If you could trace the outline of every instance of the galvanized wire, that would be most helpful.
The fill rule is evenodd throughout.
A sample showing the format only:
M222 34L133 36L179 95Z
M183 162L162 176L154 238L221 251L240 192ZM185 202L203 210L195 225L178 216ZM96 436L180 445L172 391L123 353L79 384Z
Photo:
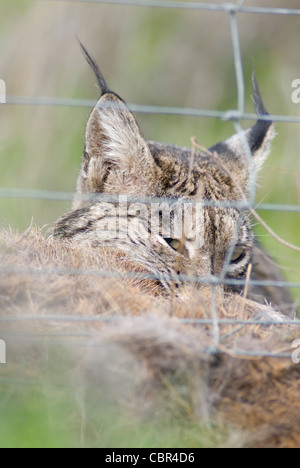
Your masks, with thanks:
M119 272L103 270L73 269L58 269L54 268L48 269L42 268L36 269L32 268L6 267L0 267L0 273L7 275L14 273L22 275L38 276L43 275L54 275L54 274L62 276L66 275L81 276L86 276L104 278L111 278L122 279L124 278L136 280L141 280L145 279L152 280L161 280L161 275L157 275L153 273ZM171 274L165 274L164 278L169 280L190 283L198 283L206 285L219 286L217 285L239 286L245 286L246 281L243 279L229 279L221 277L210 277L208 278L195 275ZM246 283L250 286L281 287L295 288L296 289L300 288L300 283L283 281L267 280L250 280Z
M117 0L42 0L49 2L60 2L64 1L76 3L91 3L112 5L157 8L178 9L214 12L238 13L278 15L285 16L300 16L300 9L279 8L267 7L248 7L244 6L242 1L238 0L236 4L228 2L221 4L198 3L194 2L165 1L163 0Z
M189 117L216 118L225 121L257 121L257 115L253 113L241 112L237 109L221 111L187 108L164 106L155 106L127 103L128 107L132 112L137 113L159 115L167 115ZM96 102L95 100L68 98L46 97L31 97L12 96L8 95L6 99L6 104L1 105L35 106L69 107L87 108L91 109L95 106ZM291 123L300 124L300 117L292 116L270 114L267 116L260 116L260 120L271 121L281 123ZM238 98L242 101L242 97Z
M120 202L120 197L111 195L101 194L87 194L89 193L79 194L72 192L66 192L28 189L6 188L0 188L0 199L39 200L43 201L64 202L70 202L74 200L75 196L77 201L116 203ZM261 203L257 206L245 201L222 202L206 200L204 200L200 203L205 207L226 208L234 208L242 211L246 211L253 207L257 211L268 211L292 213L300 213L300 206L298 205L279 204ZM154 203L162 203L166 202L170 204L173 203L180 202L181 199L174 199L150 197L135 197L131 196L127 198L128 203L139 203L148 205ZM193 204L198 203L189 199L189 203Z

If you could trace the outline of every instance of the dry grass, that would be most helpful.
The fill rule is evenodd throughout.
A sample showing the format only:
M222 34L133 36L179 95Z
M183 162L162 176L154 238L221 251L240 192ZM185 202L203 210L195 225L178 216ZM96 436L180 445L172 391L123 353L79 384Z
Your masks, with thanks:
M207 423L223 425L239 435L227 443L231 446L254 447L300 447L300 365L293 364L291 358L265 357L249 357L247 353L292 353L291 343L297 338L298 328L285 323L285 318L280 313L237 296L217 297L218 319L231 318L234 324L220 324L220 345L214 342L212 325L182 324L179 319L198 319L211 318L211 292L196 292L190 287L171 301L159 295L159 287L154 281L126 278L126 272L142 272L118 253L113 251L84 249L74 244L44 238L40 232L30 230L22 236L3 230L0 235L0 260L3 271L0 275L0 316L19 319L13 322L1 321L1 335L11 343L15 335L37 337L44 344L58 338L64 349L76 356L74 388L89 385L101 387L102 396L104 391L130 411L131 417L144 418L157 412L179 411L188 417ZM31 342L25 346L21 338L13 347L16 357L25 352L31 356L27 369L28 374L38 376L41 348ZM253 319L282 320L281 326L237 325L234 320L249 320ZM103 271L119 274L118 278L100 276ZM91 321L73 321L80 316ZM11 373L17 368L17 359Z

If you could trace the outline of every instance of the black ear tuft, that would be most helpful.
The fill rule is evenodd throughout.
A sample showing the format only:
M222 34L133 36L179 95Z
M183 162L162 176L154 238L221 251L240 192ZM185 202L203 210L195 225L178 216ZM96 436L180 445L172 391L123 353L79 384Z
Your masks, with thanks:
M263 101L259 87L257 79L256 72L254 71L252 75L252 79L253 97L253 102L254 102L257 115L269 115L264 105Z
M219 143L210 149L211 152L216 152L232 171L241 174L241 168L249 169L249 160L247 156L247 148L253 156L253 163L255 171L258 172L267 158L270 151L272 141L275 135L274 126L264 105L255 74L254 72L252 78L253 90L253 99L258 117L257 121L254 126L246 130L236 134L224 142ZM244 184L248 184L248 179L249 171L245 170Z
M108 93L112 93L108 86L105 79L98 66L95 60L90 55L79 39L77 38L78 42L85 57L88 63L96 75L99 86L100 87L102 96Z
M264 143L267 134L273 124L272 120L263 120L258 118L256 124L254 125L249 133L248 139L251 151L254 153L260 149ZM256 74L254 71L252 77L253 96L253 100L258 117L261 116L268 116L269 114L265 108L259 87L257 80Z

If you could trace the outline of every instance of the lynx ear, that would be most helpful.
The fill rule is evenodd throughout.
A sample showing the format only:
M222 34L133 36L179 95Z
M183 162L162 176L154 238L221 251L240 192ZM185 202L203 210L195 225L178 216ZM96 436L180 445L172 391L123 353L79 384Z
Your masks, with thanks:
M94 71L102 92L102 96L93 110L87 124L85 138L85 147L82 164L77 186L79 192L126 194L147 194L147 184L156 169L155 163L146 142L142 137L135 119L123 100L116 94L110 91L94 60L90 57L85 48L81 45L88 62Z
M100 98L87 123L85 139L85 149L82 166L81 177L81 190L92 192L110 192L119 193L123 190L135 193L140 193L144 191L147 178L154 168L155 164L147 145L140 132L134 117L125 104L118 96L113 93L109 93Z
M247 152L251 154L253 158L253 166L256 173L261 169L270 152L271 147L271 143L275 135L274 126L272 120L266 120L258 119L255 125L251 128L235 135L223 142L217 144L210 149L211 152L215 152L221 157L228 168L238 174L245 188L249 177L249 160L247 157ZM258 116L265 116L269 115L265 108L260 92L255 73L252 78L253 90L253 99Z

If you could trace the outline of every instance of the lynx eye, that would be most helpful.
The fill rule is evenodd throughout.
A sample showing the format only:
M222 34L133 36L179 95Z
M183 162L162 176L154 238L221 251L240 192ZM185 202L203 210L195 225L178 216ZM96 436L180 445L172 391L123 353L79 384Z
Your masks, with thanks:
M243 248L239 246L236 246L234 250L231 261L231 264L236 264L240 262L244 259L246 255Z
M181 245L180 241L176 239L168 238L164 238L164 240L173 250L178 251Z

